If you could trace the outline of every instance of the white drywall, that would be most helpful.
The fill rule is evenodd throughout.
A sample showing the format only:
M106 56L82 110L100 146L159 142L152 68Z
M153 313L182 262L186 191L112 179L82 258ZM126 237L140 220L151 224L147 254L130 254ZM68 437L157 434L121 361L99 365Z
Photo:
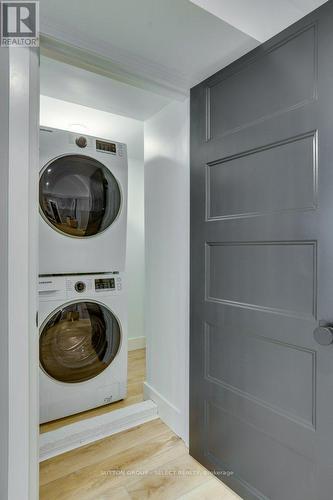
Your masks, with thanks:
M147 381L145 385L145 397L153 399L158 405L161 418L178 434L187 442L188 438L188 357L189 276L189 103L186 99L184 102L173 102L145 122L145 249L146 253L145 322L147 341Z
M133 119L45 96L41 96L40 107L40 119L41 125L51 127L75 131L126 143L128 148L129 177L128 194L128 223L127 268L129 303L129 338L135 338L144 336L144 323L143 319L144 309L143 303L144 287L144 155L143 122Z

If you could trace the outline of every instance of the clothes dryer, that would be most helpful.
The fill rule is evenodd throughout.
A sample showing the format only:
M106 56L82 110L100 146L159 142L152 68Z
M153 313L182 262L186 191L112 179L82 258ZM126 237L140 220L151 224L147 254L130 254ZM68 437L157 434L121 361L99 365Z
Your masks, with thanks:
M125 144L62 130L41 128L40 133L40 169L39 192L40 221L39 238L39 274L88 273L120 271L125 270L127 219L127 181L128 177L127 152Z

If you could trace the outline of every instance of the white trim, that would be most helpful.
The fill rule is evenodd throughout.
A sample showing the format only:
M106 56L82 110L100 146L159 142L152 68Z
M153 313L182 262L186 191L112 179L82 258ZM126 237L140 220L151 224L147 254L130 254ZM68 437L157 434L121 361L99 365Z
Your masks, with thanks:
M39 165L39 128L40 84L39 59L39 50L30 50L30 62L29 105L29 178L30 182L29 189L29 307L30 328L29 343L29 361L30 365L29 378L29 399L30 403L29 442L30 451L29 470L30 485L29 494L30 499L39 499L39 468L38 463L39 451L38 447L39 441L39 332L37 327L38 295L37 289L38 275L38 239L39 217L38 209L39 205L39 185L38 180L39 172L35 165Z
M128 338L128 351L134 351L132 350L142 349L146 347L146 337L142 336L140 337L132 338Z
M37 256L36 241L38 241L37 182L38 135L39 107L39 58L38 49L14 48L1 48L2 54L8 53L7 67L3 63L1 69L9 82L9 93L5 95L3 90L2 99L6 99L9 104L8 115L2 116L3 126L8 127L9 139L2 152L2 156L6 155L8 147L8 160L2 167L8 170L8 198L7 202L8 230L3 228L3 237L8 239L8 267L7 271L8 283L8 325L3 334L8 336L8 401L2 400L8 411L8 498L36 500L38 496L38 457L37 442L38 420L38 339L36 322L37 300ZM3 431L6 430L4 421Z
M9 178L9 126L8 122L9 114L9 53L8 49L0 48L0 91L1 95L0 104L0 114L3 118L0 122L0 148L1 152L0 159L0 228L1 232L0 245L0 298L1 329L0 342L0 392L1 396L0 415L1 424L0 429L0 498L8 498L8 481L9 477L8 470L9 440L9 413L8 409L9 403L9 362L8 358L9 340L8 329L9 331L8 284L9 279L8 266L8 242L9 208L8 198L9 192L8 188Z
M182 437L184 436L184 432L183 417L180 410L176 407L148 383L144 381L144 396L145 400L151 400L157 404L159 417L179 436Z
M45 433L40 435L40 462L66 452L123 431L152 420L158 418L158 413L156 404L151 401L145 401L95 417L86 419L74 424L67 425L59 429Z
M188 266L184 267L184 273L186 273L187 292L186 295L186 314L184 326L184 370L183 374L184 380L184 389L185 389L183 410L184 432L182 437L188 448L189 446L189 418L190 416L189 409L190 369L189 370L190 363L190 101L189 98L187 102L186 145L186 150L184 153L185 160L187 167L187 176L186 181L187 185L186 194L186 236L186 253L185 260Z

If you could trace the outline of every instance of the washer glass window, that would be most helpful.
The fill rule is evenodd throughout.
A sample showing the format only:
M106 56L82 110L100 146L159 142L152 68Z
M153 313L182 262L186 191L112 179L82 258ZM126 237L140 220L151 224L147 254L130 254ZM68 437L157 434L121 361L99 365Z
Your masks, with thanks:
M67 236L78 237L89 237L102 232L112 224L118 215L121 205L121 195L119 186L117 181L108 168L93 158L81 155L67 155L55 159L46 166L41 174L39 186L39 199L41 211L46 221L53 227Z
M102 305L92 302L81 301L68 305L55 312L42 329L40 336L40 363L44 371L52 378L62 382L71 383L86 381L98 375L108 367L115 357L120 347L121 339L121 331L119 323L111 311Z

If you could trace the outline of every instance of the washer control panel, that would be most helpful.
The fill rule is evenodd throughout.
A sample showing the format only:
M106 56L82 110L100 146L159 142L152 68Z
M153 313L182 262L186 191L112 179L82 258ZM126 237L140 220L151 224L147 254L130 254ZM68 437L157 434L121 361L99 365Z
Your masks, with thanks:
M88 294L90 295L95 293L99 295L102 294L118 293L122 291L122 282L123 278L121 274L115 272L115 273L81 276L67 276L66 283L67 295L71 296L79 294L82 295Z
M39 283L39 297L42 301L71 299L87 297L99 296L116 295L122 292L124 287L124 273L114 272L110 273L88 275L40 276Z

